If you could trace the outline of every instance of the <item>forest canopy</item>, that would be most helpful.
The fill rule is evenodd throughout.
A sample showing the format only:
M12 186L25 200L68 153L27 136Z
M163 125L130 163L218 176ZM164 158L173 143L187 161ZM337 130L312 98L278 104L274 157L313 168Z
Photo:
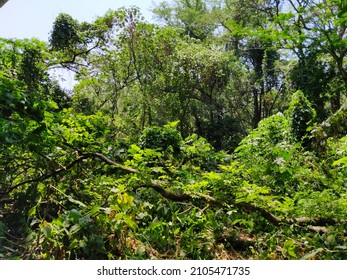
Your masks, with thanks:
M304 0L173 0L161 2L152 11L157 17L157 24L146 22L137 7L112 10L90 22L80 22L67 14L60 14L55 20L47 41L0 38L0 259L347 259L347 63L347 4L341 0L308 1ZM51 72L57 68L74 72L76 83L72 90L65 90Z

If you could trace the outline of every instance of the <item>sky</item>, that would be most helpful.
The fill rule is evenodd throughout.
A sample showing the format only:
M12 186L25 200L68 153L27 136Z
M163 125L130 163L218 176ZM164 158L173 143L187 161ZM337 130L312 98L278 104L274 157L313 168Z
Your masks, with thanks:
M158 0L9 0L0 10L0 38L14 38L21 39L34 37L44 41L48 41L49 34L52 29L53 22L59 13L67 13L79 21L86 21L91 22L98 16L102 16L110 9L115 10L121 7L134 5L139 7L143 16L149 21L153 21L153 15L149 10L162 1Z

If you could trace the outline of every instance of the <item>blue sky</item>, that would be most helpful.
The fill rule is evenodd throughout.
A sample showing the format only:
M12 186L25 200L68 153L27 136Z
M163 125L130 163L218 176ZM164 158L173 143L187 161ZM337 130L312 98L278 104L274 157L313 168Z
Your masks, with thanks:
M150 10L156 4L160 3L162 0L9 0L0 10L0 37L5 38L14 38L21 39L34 37L47 42L54 20L59 13L68 13L74 18L80 21L92 21L98 16L104 15L108 9L114 10L124 6L130 6L134 5L140 8L147 21L152 21L152 15Z

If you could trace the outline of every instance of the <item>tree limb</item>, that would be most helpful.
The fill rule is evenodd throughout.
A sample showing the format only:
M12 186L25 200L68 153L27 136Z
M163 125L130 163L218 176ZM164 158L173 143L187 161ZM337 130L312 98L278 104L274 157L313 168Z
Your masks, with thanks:
M322 226L330 225L334 225L345 221L340 220L332 218L315 218L307 217L291 218L287 219L278 217L266 210L253 204L244 202L238 203L232 200L233 201L228 201L228 205L235 205L243 210L247 212L257 212L261 214L266 220L272 224L277 226L281 224L305 224L317 227ZM212 206L220 208L228 208L227 204L212 197L207 195L201 194L190 194L184 193L180 194L176 194L165 189L160 183L156 181L151 179L147 185L143 185L142 187L149 187L163 196L163 197L176 202L187 202L192 200L197 199ZM113 161L106 156L100 153L83 153L88 156L98 158L107 164L114 166L128 173L138 173L139 171L135 169L128 167L122 165Z
M82 161L83 160L89 158L86 156L81 156L66 166L65 166L50 173L44 174L41 176L28 180L22 182L15 185L10 186L5 192L0 193L0 195L6 195L10 193L10 192L23 185L30 183L39 182L59 174L60 173L64 171L66 171L70 169L78 163Z
M332 218L313 218L307 217L291 218L287 219L278 217L266 210L258 206L245 202L238 203L231 198L226 202L220 201L208 195L193 193L183 193L177 194L167 190L157 180L150 179L148 183L140 187L148 187L159 193L160 195L169 200L176 202L190 202L196 200L203 202L209 205L223 209L227 209L230 205L234 205L247 212L257 212L270 223L277 226L284 224L302 224L314 227L323 227L327 225L335 225L342 222L347 222L344 220L340 220ZM47 179L71 168L78 163L87 158L96 158L111 166L113 166L125 172L135 174L140 172L136 169L125 166L114 161L100 153L89 153L83 152L67 143L64 144L75 150L79 155L79 157L68 165L52 172L33 179L27 180L13 186L7 189L6 192L1 193L1 195L7 194L20 186L30 183L37 182Z

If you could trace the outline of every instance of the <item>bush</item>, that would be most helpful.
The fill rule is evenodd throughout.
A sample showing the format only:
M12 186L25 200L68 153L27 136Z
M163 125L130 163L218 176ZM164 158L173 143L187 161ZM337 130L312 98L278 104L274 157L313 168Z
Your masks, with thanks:
M311 104L301 91L297 91L297 92L293 94L289 109L290 119L290 130L292 135L297 142L302 142L303 147L307 148L311 147L310 140L308 137L308 130L315 120L316 114L315 110L312 108Z
M142 133L139 140L139 145L141 148L154 149L159 149L165 152L173 152L174 156L180 153L180 147L182 140L180 133L174 128L177 124L177 123L171 123L163 127L159 127L155 126L146 128Z

